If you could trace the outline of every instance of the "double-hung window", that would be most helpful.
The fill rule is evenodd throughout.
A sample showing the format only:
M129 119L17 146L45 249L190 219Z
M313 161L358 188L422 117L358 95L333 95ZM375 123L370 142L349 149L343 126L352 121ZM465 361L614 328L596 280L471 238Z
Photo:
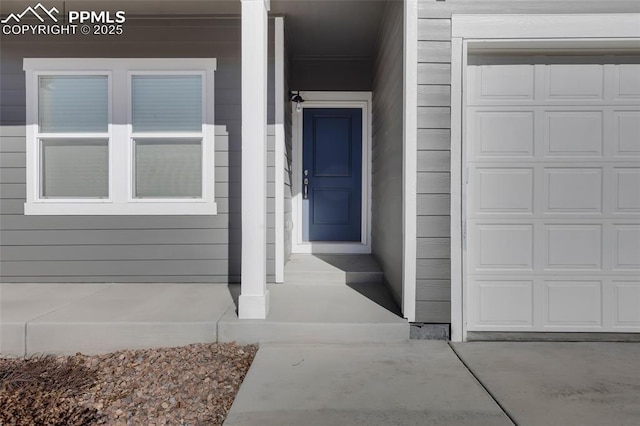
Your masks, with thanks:
M27 197L24 214L41 215L54 215L216 214L214 194L214 83L215 59L68 59L39 59L25 59L27 106Z

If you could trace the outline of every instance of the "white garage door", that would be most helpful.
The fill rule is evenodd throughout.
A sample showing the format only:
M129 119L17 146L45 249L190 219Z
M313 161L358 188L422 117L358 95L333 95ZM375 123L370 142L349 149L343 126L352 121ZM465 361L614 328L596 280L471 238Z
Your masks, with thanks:
M463 198L466 227L464 277L467 329L471 331L568 331L640 332L640 57L607 55L598 57L470 56L467 74L465 137L463 149L465 181Z

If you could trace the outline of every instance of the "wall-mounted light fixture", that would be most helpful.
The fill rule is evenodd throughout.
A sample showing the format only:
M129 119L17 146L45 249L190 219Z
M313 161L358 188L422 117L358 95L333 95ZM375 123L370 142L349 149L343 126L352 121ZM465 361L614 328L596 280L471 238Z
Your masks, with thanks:
M296 104L296 112L301 112L302 110L302 105L301 105L304 100L301 96L299 91L298 90L295 94L292 90L289 94L289 100L294 103Z

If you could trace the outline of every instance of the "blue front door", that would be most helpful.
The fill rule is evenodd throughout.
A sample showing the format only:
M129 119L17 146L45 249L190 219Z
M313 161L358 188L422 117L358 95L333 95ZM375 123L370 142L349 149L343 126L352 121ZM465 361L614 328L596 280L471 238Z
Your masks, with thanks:
M303 237L305 241L361 242L362 190L362 110L358 108L305 108L303 114L303 222Z

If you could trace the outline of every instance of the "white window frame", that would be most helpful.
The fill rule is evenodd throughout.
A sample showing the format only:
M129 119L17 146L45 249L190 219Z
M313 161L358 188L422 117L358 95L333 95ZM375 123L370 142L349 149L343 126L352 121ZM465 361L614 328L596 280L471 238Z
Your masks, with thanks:
M26 96L27 114L26 137L27 171L27 190L24 215L216 215L214 169L215 159L214 86L214 75L216 68L216 59L208 58L25 58L23 65L26 75ZM202 139L202 198L133 198L133 178L134 146L131 113L131 81L133 75L202 75L202 132L174 132L142 133L136 136L164 138L185 138ZM108 139L109 159L109 198L40 198L40 139L48 136L77 138L86 137ZM38 106L39 77L48 75L108 75L109 120L107 134L57 133L53 134L39 133Z
M113 102L112 95L112 83L113 79L112 72L108 71L66 71L46 72L36 71L34 74L34 81L36 92L34 99L35 103L34 107L36 114L34 120L27 120L28 123L33 123L34 127L35 139L32 145L35 151L37 169L34 178L34 187L35 195L40 202L53 204L72 200L68 198L57 197L53 198L40 198L42 192L41 183L41 178L39 171L42 164L42 140L69 139L107 139L108 159L108 194L112 193L111 179L112 165L111 147L112 135L112 108ZM107 128L106 132L91 132L87 133L71 132L67 133L63 132L40 132L39 127L38 113L39 109L39 99L38 92L40 85L39 80L41 76L107 76L107 100L108 104L107 115ZM104 198L95 198L83 197L72 199L73 204L74 203L107 203L111 202L110 197ZM27 141L29 141L29 136L27 133Z

